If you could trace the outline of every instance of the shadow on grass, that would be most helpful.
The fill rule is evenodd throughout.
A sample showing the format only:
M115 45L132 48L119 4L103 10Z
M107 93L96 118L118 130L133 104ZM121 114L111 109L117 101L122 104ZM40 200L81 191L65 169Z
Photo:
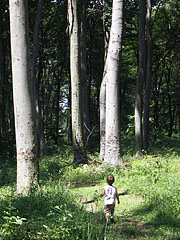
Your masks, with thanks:
M178 222L176 222L176 226L172 226L173 222L165 226L163 225L164 223L163 222L158 224L157 223L152 221L147 223L142 221L135 220L133 216L117 216L116 224L113 225L109 228L108 237L107 239L125 240L130 239L152 239L161 240L159 239L173 240L180 239L179 229Z
M132 239L142 239L149 238L154 235L153 234L152 231L144 226L144 223L136 221L131 217L129 216L117 216L116 221L116 223L111 225L108 232L108 239L119 239L123 240Z
M166 213L154 208L152 203L144 205L142 207L137 209L130 212L130 215L123 215L117 216L117 222L115 226L113 228L117 230L115 236L114 234L114 239L155 239L160 240L158 239L175 240L180 240L180 218L171 215L171 213Z
M161 207L157 208L157 207L153 202L148 204L144 204L142 207L135 210L132 213L133 216L142 216L151 215L151 220L145 225L161 226L163 226L162 225L171 227L176 228L180 228L180 218L171 214L170 210L167 210L167 213L164 209L163 212Z

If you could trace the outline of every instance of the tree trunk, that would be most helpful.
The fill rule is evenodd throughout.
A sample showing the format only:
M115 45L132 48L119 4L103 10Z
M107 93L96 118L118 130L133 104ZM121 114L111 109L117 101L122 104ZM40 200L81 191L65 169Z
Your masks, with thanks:
M100 109L100 159L103 160L104 160L105 154L105 137L106 121L106 72L107 74L106 65L104 70L103 77L101 84L100 91L100 97L99 101Z
M2 132L2 111L3 107L2 103L3 103L2 97L2 93L3 79L3 51L2 38L1 23L0 24L0 146L1 148Z
M138 76L136 84L136 88L135 105L135 134L136 152L136 156L142 155L143 142L142 137L143 137L142 130L142 99L143 83L145 76L145 63L144 65L145 59L145 0L140 0L139 3L140 12L139 19L139 65Z
M55 143L58 144L58 140L59 126L59 112L60 108L59 104L60 98L60 83L62 71L63 68L61 68L60 72L58 69L58 75L57 75L54 73L56 80L56 96L55 111L55 117L56 121L55 128Z
M100 160L104 160L105 156L105 148L106 142L105 144L106 124L106 82L107 66L105 65L104 69L103 76L100 88L99 102L100 110ZM106 10L104 6L103 7L103 21L104 39L104 62L106 63L108 48L109 41L110 35L110 29L106 26L105 19L105 12Z
M90 151L91 147L90 146L89 137L91 133L90 128L91 130L90 113L90 93L89 84L87 76L87 70L86 51L86 16L87 0L81 0L82 4L81 23L81 69L82 89L82 101L83 121L83 128L84 140L86 148L86 149Z
M78 0L69 0L68 4L69 22L70 47L70 56L71 90L71 106L72 128L72 137L73 145L74 159L73 161L75 164L84 163L86 162L84 143L83 139L82 112L82 95L81 90L82 84L81 86L80 69L80 50L79 33L78 10Z
M178 109L178 130L180 136L180 102L179 100Z
M36 15L34 27L33 41L33 45L32 64L32 75L33 89L35 101L35 106L36 120L38 139L38 143L39 147L40 155L43 156L47 154L47 149L45 137L43 127L43 123L42 121L41 110L38 95L37 79L36 76L36 69L38 54L38 44L39 33L39 29L41 21L42 12L43 4L43 0L39 0L38 5L37 15Z
M119 96L120 64L120 58L122 46L123 19L123 0L114 0L113 2L112 21L110 34L110 38L106 63L107 70L106 77L106 134L105 159L104 159L106 163L114 165L123 165L120 152L120 126L119 103Z
M20 194L26 193L32 186L38 186L38 154L37 141L36 128L34 107L33 100L32 81L31 77L30 64L29 46L29 42L28 7L28 0L14 1L9 0L10 10L10 21L11 43L12 72L13 80L13 93L14 105L15 123L16 139L17 161L17 192Z
M151 85L152 67L152 49L151 30L150 22L151 18L151 0L147 0L147 6L146 23L146 27L147 45L147 62L146 79L145 98L144 108L144 112L143 129L143 136L144 150L147 151L149 146L148 140L149 134L149 113L150 99Z
M108 24L105 22L109 20L106 19L106 13L107 15L106 11L107 9L105 7L105 0L103 3L103 24L104 40L104 51L105 49L104 54L104 63L106 60L108 49L108 47L110 35L110 27L106 25Z
M167 79L167 89L168 105L169 121L168 121L169 123L168 136L171 137L173 132L174 119L176 110L176 105L172 106L172 100L170 87L171 75L171 66L167 68L168 72L166 79Z

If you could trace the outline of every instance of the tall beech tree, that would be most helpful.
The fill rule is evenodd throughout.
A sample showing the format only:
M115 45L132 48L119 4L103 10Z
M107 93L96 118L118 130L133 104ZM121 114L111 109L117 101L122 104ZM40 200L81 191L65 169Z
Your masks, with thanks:
M70 46L70 63L71 85L71 108L72 130L72 134L73 148L74 158L73 162L78 164L86 162L85 154L85 150L83 138L83 129L82 106L82 86L81 77L80 70L81 72L80 63L81 63L80 59L80 37L79 28L80 28L79 24L78 13L79 1L77 0L69 0L68 3L69 26Z
M10 23L11 45L12 70L13 82L13 93L14 105L15 125L16 138L17 160L17 191L19 194L23 194L27 192L33 185L38 186L38 158L37 135L36 128L34 107L33 100L32 82L31 73L31 66L29 50L29 35L28 12L28 0L9 0L10 10Z
M140 0L139 3L139 31L138 35L139 41L139 60L138 77L136 82L136 86L135 105L135 138L136 152L136 156L142 155L143 141L142 122L142 101L143 95L142 97L143 89L143 84L145 77L145 25L146 7L145 0Z
M147 49L146 60L147 58L146 75L146 85L145 90L144 109L143 128L143 144L144 150L146 150L147 152L149 145L149 140L148 142L149 136L149 119L150 101L151 86L152 70L152 45L151 26L151 0L147 0L146 20L146 33Z
M123 0L113 0L112 16L112 20L108 50L106 64L105 63L106 73L105 71L106 77L106 115L105 144L106 142L105 149L105 156L104 161L109 164L116 165L123 165L120 152L120 126L119 103L119 95L120 73L120 59L122 47L123 20Z

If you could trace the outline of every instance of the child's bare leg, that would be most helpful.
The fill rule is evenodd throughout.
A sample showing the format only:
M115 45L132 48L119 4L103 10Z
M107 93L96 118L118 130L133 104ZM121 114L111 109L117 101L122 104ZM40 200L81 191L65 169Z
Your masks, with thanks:
M106 219L107 223L109 223L109 219L110 215L109 213L106 213Z
M110 220L110 210L107 206L106 208L105 214L106 218L106 223L109 224Z

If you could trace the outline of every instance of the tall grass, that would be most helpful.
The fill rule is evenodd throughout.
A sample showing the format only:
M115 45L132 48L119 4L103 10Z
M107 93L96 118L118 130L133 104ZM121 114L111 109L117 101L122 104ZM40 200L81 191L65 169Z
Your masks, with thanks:
M156 210L156 216L153 216L157 222L161 221L169 223L169 218L174 219L176 218L179 223L180 211L180 180L179 175L180 177L180 171L178 171L180 166L180 159L176 157L171 159L169 158L164 159L160 157L148 157L137 160L133 161L132 168L126 172L127 184L128 187L134 194L142 196L145 200L149 204L153 210Z

